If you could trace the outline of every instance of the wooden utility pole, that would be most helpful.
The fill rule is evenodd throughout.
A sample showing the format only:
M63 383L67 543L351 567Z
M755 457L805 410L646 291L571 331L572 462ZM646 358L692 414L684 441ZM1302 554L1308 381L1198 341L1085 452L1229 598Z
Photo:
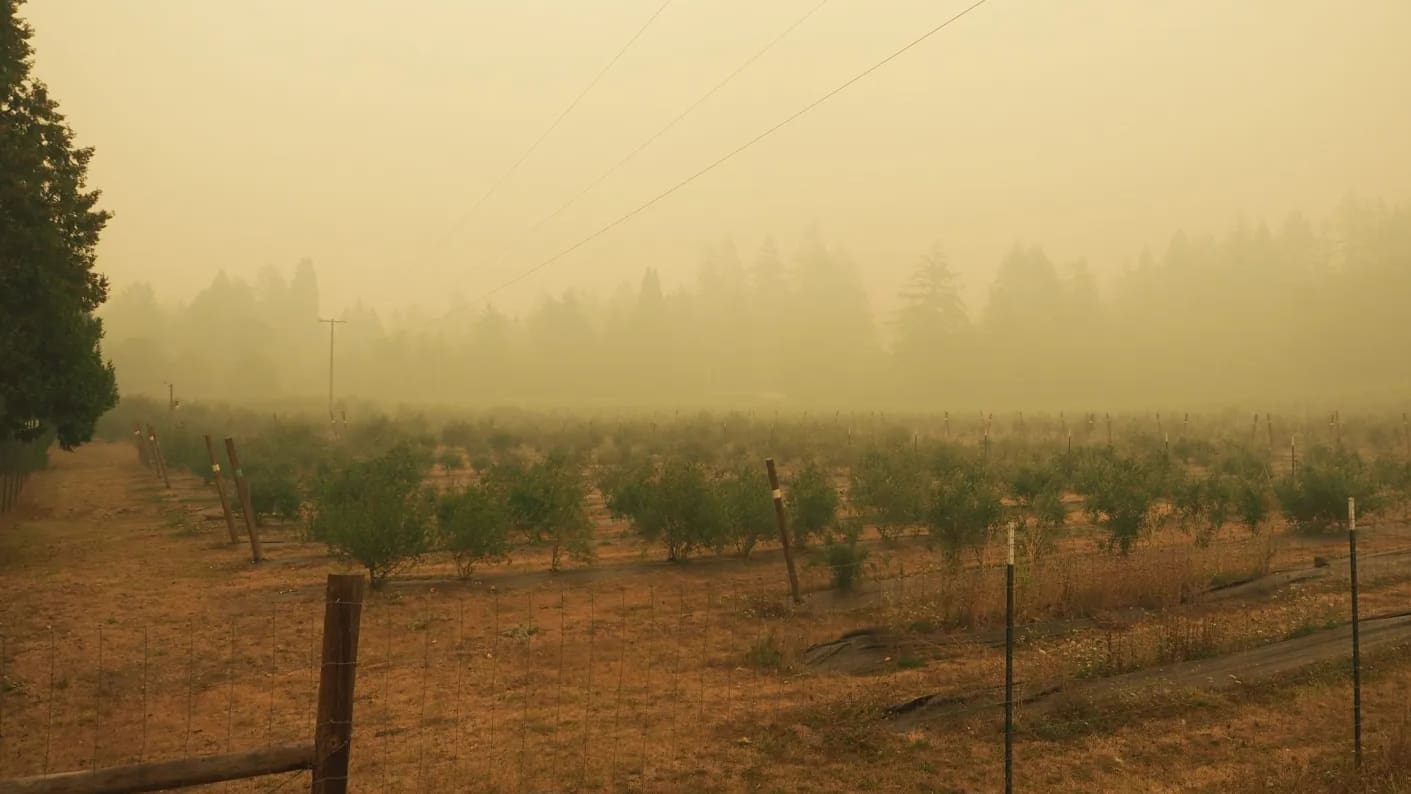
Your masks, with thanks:
M244 520L251 548L252 561L257 563L262 560L262 553L256 528L249 483L241 467L233 438L227 437L224 441L225 446L241 503Z
M345 324L347 320L329 319L319 318L318 322L328 324L330 332L328 386L328 412L331 427L335 421L335 416L333 406L334 362L335 329L337 324Z
M766 458L766 466L782 545L786 564L791 596L794 603L798 604L802 603L796 571L792 553L792 547L787 528L787 520L783 497L778 478L774 458Z
M210 434L204 436L205 445L207 449L213 478L216 486L225 522L227 526L231 544L238 543L238 539L227 495L224 488L223 479Z
M348 775L351 753L352 728L360 622L365 582L362 574L330 574L327 578L321 672L317 706L312 791L316 794L344 794L348 789Z

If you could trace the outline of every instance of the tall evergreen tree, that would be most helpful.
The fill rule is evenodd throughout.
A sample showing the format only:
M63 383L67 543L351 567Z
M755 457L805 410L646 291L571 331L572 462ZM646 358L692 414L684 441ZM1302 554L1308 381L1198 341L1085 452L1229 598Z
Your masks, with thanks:
M32 76L31 28L17 16L21 0L0 0L0 318L0 439L35 439L52 430L63 448L69 449L90 439L98 417L117 402L115 373L101 354L102 323L93 313L108 297L108 280L94 270L96 244L110 214L96 208L100 192L86 188L87 167L94 151L74 146L73 133L44 84Z
M955 396L954 387L967 363L964 341L969 324L958 288L957 277L938 243L918 263L900 295L901 307L897 312L894 354L899 374L912 397L935 398L942 396L946 386L950 386L950 396Z

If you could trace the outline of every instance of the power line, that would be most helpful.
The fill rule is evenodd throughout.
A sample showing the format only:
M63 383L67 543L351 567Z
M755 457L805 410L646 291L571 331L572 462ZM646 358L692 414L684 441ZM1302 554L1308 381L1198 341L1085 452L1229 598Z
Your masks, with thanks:
M448 230L438 241L438 246L462 227L485 201L508 181L517 170L581 102L671 3L673 0L665 0L648 18L606 64L554 120L511 165L471 206Z
M531 234L559 216L677 125L731 82L822 8L830 0L821 0L783 30L673 118L549 214L536 221L496 255L495 268L510 253L519 247Z
M977 0L971 5L935 26L892 53L719 158L628 212L485 293L473 302L484 300L536 273L627 221L753 146L920 44L983 5L988 0Z

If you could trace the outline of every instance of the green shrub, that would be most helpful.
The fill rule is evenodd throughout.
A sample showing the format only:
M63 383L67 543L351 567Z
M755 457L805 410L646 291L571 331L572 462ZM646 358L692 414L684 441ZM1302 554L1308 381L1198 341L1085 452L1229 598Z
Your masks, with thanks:
M669 460L644 492L631 517L634 531L648 543L662 543L669 561L683 561L700 548L722 549L727 541L725 514L713 483L698 463Z
M509 510L502 495L495 489L483 484L472 484L458 490L448 491L440 495L436 504L437 533L440 548L451 553L461 578L469 578L476 564L505 559L509 553L512 522Z
M830 569L833 585L836 589L845 592L851 591L862 577L868 552L858 544L861 526L855 522L846 522L834 532L830 532L823 549L823 563Z
M808 461L796 474L786 494L790 515L789 526L795 548L804 548L810 538L820 537L836 518L839 505L839 495L831 480L829 472L813 461Z
M955 561L967 550L981 552L994 529L1001 525L1004 511L999 489L977 464L954 470L951 474L942 477L933 484L926 515L926 525L933 541L938 542L949 561Z
M565 555L581 561L590 561L593 557L593 525L587 514L584 504L586 486L578 466L564 457L551 457L543 461L529 464L507 461L494 465L487 474L486 481L501 494L514 525L531 544L548 547L551 555L551 570L559 570Z
M926 516L927 502L928 474L905 455L874 450L865 454L854 466L851 473L850 499L859 508L865 518L876 526L883 538L892 538L903 528L921 523Z
M742 557L747 557L757 543L775 536L777 532L777 521L772 501L763 472L753 466L740 468L721 477L716 484L717 493L723 516L725 535Z
M292 467L285 465L267 465L262 463L254 466L244 466L245 472L249 485L252 508L257 517L270 516L285 520L297 519L301 513L303 498L299 482Z
M1318 531L1342 525L1347 516L1347 498L1355 498L1359 513L1371 513L1379 507L1379 489L1371 471L1355 453L1316 450L1298 465L1297 476L1283 477L1275 487L1280 509L1291 524L1300 529Z
M429 548L432 498L421 488L426 459L406 446L396 446L379 457L325 473L314 489L310 522L311 535L325 542L336 555L359 562L368 570L372 586L380 587L390 575L418 560Z
M1147 464L1137 459L1123 458L1108 452L1089 461L1080 477L1090 516L1108 532L1108 546L1124 554L1128 553L1143 531L1149 527L1157 497L1156 481L1160 477L1148 468Z

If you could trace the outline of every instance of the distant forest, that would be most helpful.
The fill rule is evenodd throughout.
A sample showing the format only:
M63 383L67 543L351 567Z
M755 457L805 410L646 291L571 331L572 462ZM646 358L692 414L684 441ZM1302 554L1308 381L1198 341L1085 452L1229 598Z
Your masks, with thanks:
M1097 409L1398 402L1411 386L1411 368L1401 359L1411 348L1411 208L1371 202L1348 202L1321 223L1293 215L1277 227L1241 222L1222 235L1175 234L1160 252L1145 255L1101 287L1084 262L1055 263L1038 247L1015 247L1002 259L983 308L964 304L957 268L941 246L920 253L894 312L874 313L857 263L813 235L789 255L770 242L743 253L728 244L708 249L690 287L666 292L654 267L608 296L570 292L546 298L524 316L508 316L491 305L460 305L438 317L404 315L391 322L363 304L345 313L338 329L338 392L341 398L423 404L528 405L886 407L921 409ZM253 284L222 274L184 306L165 306L147 283L128 286L105 306L105 353L114 362L123 393L164 394L171 380L182 396L208 399L317 398L327 385L327 326L319 325L319 288L313 263L303 261L290 278L267 267Z

